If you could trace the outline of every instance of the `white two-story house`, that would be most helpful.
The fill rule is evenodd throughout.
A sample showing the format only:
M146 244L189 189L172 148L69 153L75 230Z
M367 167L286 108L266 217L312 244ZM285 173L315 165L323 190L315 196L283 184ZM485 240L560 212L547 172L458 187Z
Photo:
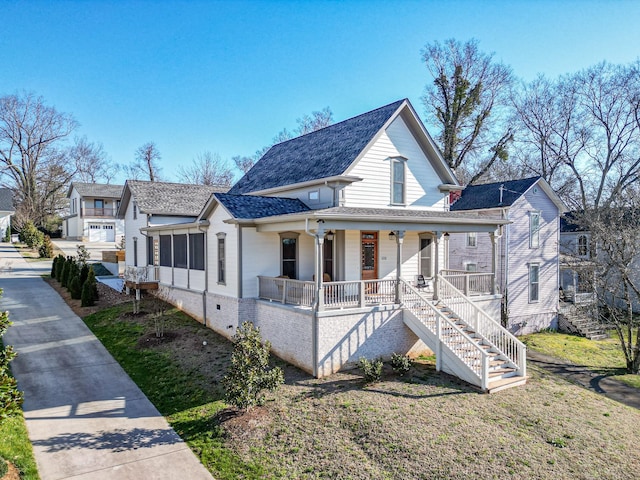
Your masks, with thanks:
M149 226L140 230L154 250L147 267L156 271L160 294L224 336L231 337L243 321L255 322L277 355L316 376L325 376L356 363L360 357L387 356L394 352L412 355L434 351L438 368L455 375L489 392L526 381L525 346L499 324L500 299L495 280L495 269L485 274L484 287L465 296L441 271L447 268L447 237L454 232L483 234L493 243L492 264L498 265L497 236L508 220L449 210L449 192L461 188L408 100L401 100L336 124L273 146L228 193L214 193L192 222Z
M63 218L62 234L63 238L88 242L112 242L119 243L124 235L124 222L116 217L119 201L122 194L123 186L106 184L72 182L69 187L67 195L69 199L69 214Z

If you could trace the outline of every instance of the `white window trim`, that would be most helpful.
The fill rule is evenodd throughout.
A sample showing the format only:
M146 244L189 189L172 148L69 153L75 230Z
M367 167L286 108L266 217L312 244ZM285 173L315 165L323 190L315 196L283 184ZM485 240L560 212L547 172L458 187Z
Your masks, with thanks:
M478 273L478 266L477 262L465 262L464 264L465 270L466 272L471 273ZM469 266L470 266L473 265L475 269L473 270L469 270Z
M217 283L220 285L226 285L226 276L227 272L226 265L226 232L220 232L216 234L217 239L216 246L217 268L217 273L218 279ZM224 256L221 263L220 254L220 241L222 241L222 244ZM221 279L221 265L224 278Z
M424 239L430 239L431 241L429 246L430 252L430 263L431 261L430 270L431 270L430 275L425 278L433 278L434 263L435 255L437 254L435 251L435 246L434 235L430 233L419 233L418 250L418 259L419 263L418 267L418 271L421 275L423 264L422 266L423 261L421 245L421 241Z
M296 279L299 279L299 265L300 261L299 252L299 238L300 234L296 232L283 232L279 233L280 239L280 243L279 247L280 253L280 275L283 275L283 250L282 241L285 239L296 239L295 265L295 273Z
M319 203L320 201L320 191L319 189L315 189L308 192L308 202L312 204Z
M539 303L540 299L540 263L528 263L528 278L527 276L528 283L528 299L529 303ZM537 268L538 276L536 284L537 284L537 298L532 300L532 286L533 284L531 280L531 275L532 267Z
M477 243L478 245L477 238L477 232L467 232L466 241L466 246L472 248L477 248ZM471 239L473 239L473 242L471 242Z
M400 156L395 157L390 157L390 205L404 206L406 205L407 191L407 158ZM396 163L402 164L403 168L403 177L401 182L396 182L394 176L394 167ZM402 199L400 203L394 201L394 188L397 183L402 183Z
M540 211L529 211L529 246L532 250L540 247L540 238L541 218L542 216ZM533 226L533 219L537 217L538 221L537 227L534 231Z

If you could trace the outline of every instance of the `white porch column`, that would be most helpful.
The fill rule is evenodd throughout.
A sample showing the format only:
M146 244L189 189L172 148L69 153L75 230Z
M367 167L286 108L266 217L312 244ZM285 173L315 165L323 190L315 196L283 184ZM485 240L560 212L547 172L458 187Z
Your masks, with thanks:
M497 260L498 256L497 247L497 240L499 237L496 232L491 232L489 235L491 240L492 250L492 271L493 273L491 287L491 292L494 296L497 292L497 281L498 269Z
M323 276L323 255L324 233L323 229L319 229L315 236L316 261L315 262L315 286L317 302L317 311L324 311L324 299Z
M398 230L394 232L397 246L396 278L395 295L395 303L399 305L402 301L400 281L401 276L402 256L402 248L405 231L403 230Z
M439 264L440 250L439 252L440 241L441 237L442 239L443 232L436 231L433 238L435 251L434 266L434 290L433 299L438 301L439 276L439 272L440 268Z

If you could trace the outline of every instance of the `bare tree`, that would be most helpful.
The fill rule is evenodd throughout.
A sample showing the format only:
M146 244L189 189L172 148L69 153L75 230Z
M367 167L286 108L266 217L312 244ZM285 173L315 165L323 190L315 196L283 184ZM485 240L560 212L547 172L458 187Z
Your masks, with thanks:
M319 111L313 111L310 115L306 114L296 120L298 127L292 132L288 131L286 128L280 131L272 140L271 144L264 147L251 156L233 156L232 160L237 168L244 174L248 172L255 163L274 145L311 132L327 127L333 123L333 115L330 107L326 107Z
M512 130L499 122L505 118L500 116L501 110L508 106L508 94L514 79L510 67L493 60L493 55L480 52L477 40L470 40L463 44L452 38L441 44L437 42L426 45L422 52L422 58L434 81L427 85L423 100L429 116L439 128L437 137L445 160L462 181L471 184L483 177L497 160L507 161L508 155L507 148L513 137Z
M47 106L42 98L29 93L4 96L0 98L0 162L2 170L3 184L14 190L18 206L17 224L20 229L20 220L31 220L37 225L43 225L46 218L54 214L64 205L66 186L76 172L76 168L68 153L67 139L78 125L71 115L59 112L53 107Z
M153 142L149 142L136 149L134 161L129 164L127 168L127 172L130 178L138 180L145 179L154 182L161 180L160 174L161 170L159 163L161 155L155 143Z
M538 81L526 87L514 102L518 117L521 144L531 166L550 178L552 184L569 204L583 210L607 206L640 178L640 72L637 62L630 65L614 65L602 63L575 74L559 78L554 83Z
M181 181L185 183L207 185L220 185L231 186L234 176L234 172L222 159L219 154L206 151L197 156L188 167L179 166L178 175Z
M120 166L110 161L107 156L102 144L87 141L86 136L75 139L75 143L70 149L69 154L76 167L76 173L74 178L79 181L87 183L96 183L100 182L109 183L118 173Z
M591 232L591 240L598 247L597 255L592 259L599 267L593 278L595 283L594 288L599 300L601 318L604 323L614 327L621 344L621 348L625 357L627 373L640 373L640 323L637 318L636 311L640 306L640 240L637 233L640 228L640 191L636 188L630 188L624 195L612 200L608 206L586 212L581 219Z

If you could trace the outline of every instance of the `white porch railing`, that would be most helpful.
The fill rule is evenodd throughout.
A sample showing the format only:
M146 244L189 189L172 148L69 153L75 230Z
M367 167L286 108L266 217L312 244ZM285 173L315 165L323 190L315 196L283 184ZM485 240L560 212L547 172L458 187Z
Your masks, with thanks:
M441 276L447 280L452 285L466 296L471 296L488 295L494 293L494 273L476 273L459 270L446 269L441 271Z
M452 312L461 318L488 341L494 348L512 361L519 369L518 375L526 377L526 346L485 312L476 304L441 275L438 280L438 298L442 300Z
M129 266L125 267L124 276L125 281L134 283L157 282L159 281L159 267L150 265L148 266Z
M382 279L380 280L356 281L324 282L322 285L323 293L323 302L320 308L325 309L358 308L369 305L390 304L396 303L396 280L390 279ZM296 280L274 277L259 276L259 298L286 304L313 307L315 300L315 282Z

